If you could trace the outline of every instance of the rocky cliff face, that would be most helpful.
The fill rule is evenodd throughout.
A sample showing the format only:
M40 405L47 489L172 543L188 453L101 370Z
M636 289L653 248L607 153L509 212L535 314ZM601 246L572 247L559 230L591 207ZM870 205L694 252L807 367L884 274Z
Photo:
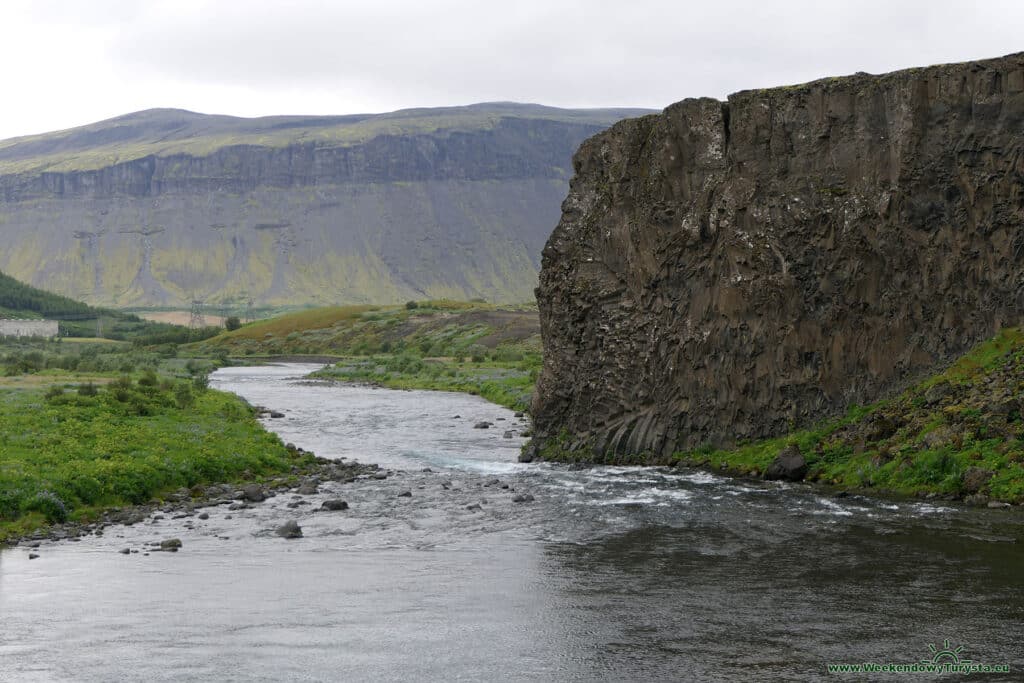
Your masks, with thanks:
M533 407L537 427L536 450L568 431L571 448L592 450L594 457L648 452L656 459L677 450L780 434L862 402L875 400L1021 318L1024 303L1024 54L980 62L915 69L879 76L863 74L792 87L736 93L725 102L707 99L681 101L659 114L623 122L585 142L574 158L575 174L559 225L544 249L538 296L545 350L544 365Z
M358 117L282 117L238 119L171 110L142 112L78 129L0 143L0 270L41 287L103 305L186 305L196 297L213 304L252 299L259 304L336 303L389 303L421 298L484 298L490 301L524 301L531 298L543 245L567 188L571 153L582 140L636 110L565 110L501 103Z

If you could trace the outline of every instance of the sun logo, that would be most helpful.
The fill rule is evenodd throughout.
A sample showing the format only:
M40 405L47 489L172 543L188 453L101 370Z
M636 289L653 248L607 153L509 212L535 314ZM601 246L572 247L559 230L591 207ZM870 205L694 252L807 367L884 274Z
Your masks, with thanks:
M971 660L959 658L963 649L962 645L952 650L950 641L947 639L943 641L943 647L940 651L934 644L929 644L929 649L933 656L930 660L926 659L921 660L921 664L948 664L955 665L971 663Z

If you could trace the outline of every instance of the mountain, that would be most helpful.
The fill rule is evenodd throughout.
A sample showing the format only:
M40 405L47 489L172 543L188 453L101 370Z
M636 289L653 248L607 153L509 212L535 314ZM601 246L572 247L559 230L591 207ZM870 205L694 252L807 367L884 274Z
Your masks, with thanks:
M888 395L935 370L1005 327L1020 324L1024 301L1024 53L991 60L907 70L880 76L860 74L787 87L736 93L726 100L683 100L659 114L622 122L583 144L574 160L576 171L560 222L544 249L538 294L545 362L532 409L537 427L536 450L565 435L572 450L612 459L630 453L664 454L776 436Z
M220 304L253 300L258 305L318 303L386 303L425 298L486 299L490 301L531 300L543 242L558 219L558 208L567 191L571 154L581 142L619 119L647 112L629 109L566 110L526 104L491 103L460 107L405 110L388 114L348 116L281 116L247 119L166 109L144 111L69 130L0 141L0 233L4 241L0 268L20 279L94 304L187 306L194 298Z

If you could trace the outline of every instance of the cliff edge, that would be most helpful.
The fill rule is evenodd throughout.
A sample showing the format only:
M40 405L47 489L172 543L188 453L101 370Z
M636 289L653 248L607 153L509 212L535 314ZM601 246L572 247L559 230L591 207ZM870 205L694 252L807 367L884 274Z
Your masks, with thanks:
M1024 59L1024 53L984 61L819 80L805 85L735 93L727 101L686 99L658 114L624 121L586 141L574 157L574 175L559 224L544 248L538 297L545 361L533 403L536 431L532 455L553 443L608 461L618 455L646 453L658 459L679 450L779 435L857 404L877 399L951 360L1004 326L1020 324L1024 297Z

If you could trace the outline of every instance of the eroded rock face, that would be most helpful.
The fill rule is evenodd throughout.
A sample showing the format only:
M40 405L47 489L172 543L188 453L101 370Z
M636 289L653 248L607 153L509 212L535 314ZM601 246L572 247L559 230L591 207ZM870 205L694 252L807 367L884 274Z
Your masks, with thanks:
M595 455L649 453L657 459L679 449L775 435L883 395L959 354L1005 325L1019 324L1024 298L1024 53L987 61L824 80L801 86L736 93L725 103L710 99L684 100L655 115L624 121L585 142L574 157L575 174L559 225L545 246L538 296L546 361L534 401L537 450L566 430L573 448L592 449Z

